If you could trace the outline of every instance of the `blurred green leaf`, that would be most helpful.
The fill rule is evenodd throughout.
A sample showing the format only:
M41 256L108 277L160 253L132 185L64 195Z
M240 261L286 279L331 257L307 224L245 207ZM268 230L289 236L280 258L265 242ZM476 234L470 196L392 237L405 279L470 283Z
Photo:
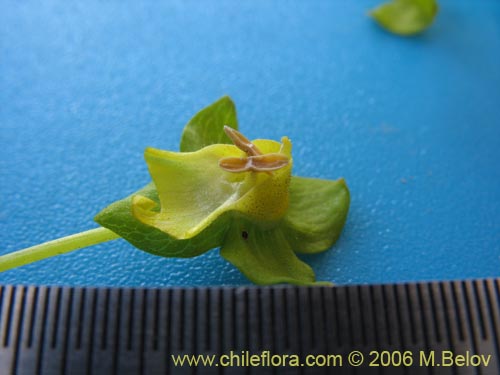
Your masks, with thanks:
M378 7L372 10L370 14L381 27L395 34L406 36L414 35L422 32L430 26L434 20L439 8L436 0L394 0Z

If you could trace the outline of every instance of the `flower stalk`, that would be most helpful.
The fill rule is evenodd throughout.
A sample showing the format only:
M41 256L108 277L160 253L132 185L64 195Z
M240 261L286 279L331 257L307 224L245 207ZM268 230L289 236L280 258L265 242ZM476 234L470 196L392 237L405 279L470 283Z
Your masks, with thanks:
M50 241L7 254L0 257L0 272L28 264L54 256L59 255L83 248L119 238L121 237L110 230L102 227L94 229L89 230Z

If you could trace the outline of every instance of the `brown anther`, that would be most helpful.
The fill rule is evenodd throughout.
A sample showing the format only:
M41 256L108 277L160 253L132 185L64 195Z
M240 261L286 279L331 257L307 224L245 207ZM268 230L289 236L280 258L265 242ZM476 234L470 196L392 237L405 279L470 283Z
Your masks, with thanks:
M233 141L234 145L244 152L249 156L255 156L262 155L262 152L258 149L256 145L249 140L242 134L236 130L226 125L224 127L224 131L229 138Z
M230 157L222 158L219 162L219 166L223 169L229 172L234 172L234 173L247 171L264 172L269 172L277 170L289 164L289 158L285 155L277 153L271 153L257 156L251 156L244 158Z
M224 127L224 131L233 142L236 147L245 152L249 156L240 158L236 157L227 157L219 160L219 166L226 171L235 173L247 171L264 172L272 176L272 172L289 164L289 158L285 155L281 153L277 153L263 154L254 144L238 131L226 125Z

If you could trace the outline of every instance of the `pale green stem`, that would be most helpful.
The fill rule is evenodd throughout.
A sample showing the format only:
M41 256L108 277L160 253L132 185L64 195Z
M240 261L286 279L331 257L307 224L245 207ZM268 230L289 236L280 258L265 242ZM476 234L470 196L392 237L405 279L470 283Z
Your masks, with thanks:
M119 238L117 234L103 227L94 229L71 235L37 245L24 249L0 256L0 272L25 265L40 260L54 256L59 255L89 246Z

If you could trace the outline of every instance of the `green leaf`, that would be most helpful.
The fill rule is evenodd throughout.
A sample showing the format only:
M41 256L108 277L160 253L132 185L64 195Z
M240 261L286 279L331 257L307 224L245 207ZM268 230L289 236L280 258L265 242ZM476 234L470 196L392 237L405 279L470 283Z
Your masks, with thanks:
M310 285L315 284L315 276L313 270L305 263L298 259L289 244L281 228L265 229L243 218L233 220L231 227L227 234L220 252L221 256L238 268L249 280L257 284L264 285L284 283L289 283L299 285Z
M434 0L394 0L378 7L372 10L370 14L378 23L382 27L395 34L406 36L417 34L423 31L431 25L438 11L438 3Z
M223 130L224 124L238 130L237 114L235 106L230 97L225 96L199 112L188 122L183 131L180 144L180 151L185 152L196 151L206 146L214 144L227 144L231 142Z
M202 235L195 236L189 239L180 240L172 237L158 229L143 223L135 218L132 214L132 201L133 197L139 195L151 200L159 207L159 201L156 189L154 184L150 183L142 189L123 199L115 202L101 211L94 219L98 223L102 226L111 230L116 233L136 247L142 250L159 256L168 257L194 257L220 245L228 227L230 218L226 215L219 218L217 222L212 223Z
M343 178L335 181L310 178L296 177L291 178L290 191L290 205L284 220L283 228L295 251L301 253L317 253L329 249L339 237L347 217L350 201L349 191Z

